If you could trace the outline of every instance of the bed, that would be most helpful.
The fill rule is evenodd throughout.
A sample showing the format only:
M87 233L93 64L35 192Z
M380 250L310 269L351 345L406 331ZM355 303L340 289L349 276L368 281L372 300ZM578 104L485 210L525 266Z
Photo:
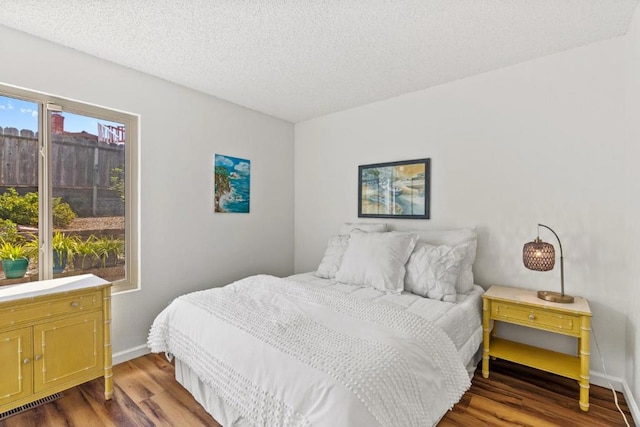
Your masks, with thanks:
M409 275L408 260L417 251L416 238L399 260L405 269L397 279L378 271L373 277L370 271L376 269L369 258L363 274L382 280L377 287L364 285L354 276L345 284L339 268L328 274L308 273L282 278L264 275L252 276L223 287L196 292L179 297L157 316L150 331L148 343L153 352L164 352L176 359L176 378L214 418L224 426L264 425L269 426L433 426L460 398L470 385L470 376L479 360L479 349L482 337L481 320L481 288L472 284L464 293L445 294L438 291L439 298L430 298L404 290ZM347 250L352 247L362 263L362 249L353 244L360 237L350 233L338 262L345 274L349 258ZM390 233L371 232L365 239L391 238ZM390 283L401 278L403 290L389 290ZM329 242L323 261L331 254Z

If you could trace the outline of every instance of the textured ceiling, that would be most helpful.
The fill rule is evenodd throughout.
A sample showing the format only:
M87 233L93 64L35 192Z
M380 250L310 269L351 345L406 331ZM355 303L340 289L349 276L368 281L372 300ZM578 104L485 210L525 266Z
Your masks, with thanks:
M172 0L0 0L0 23L5 25L283 119L295 122L411 92L523 61L625 34L638 0L323 0L258 1L242 0Z

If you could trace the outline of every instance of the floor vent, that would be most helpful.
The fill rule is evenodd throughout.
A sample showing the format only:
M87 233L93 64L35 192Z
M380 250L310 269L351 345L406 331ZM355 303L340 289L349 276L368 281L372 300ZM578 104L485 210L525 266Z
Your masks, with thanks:
M55 393L55 394L39 399L16 408L10 410L0 414L0 422L12 416L29 410L41 405L54 401L63 396L63 393Z

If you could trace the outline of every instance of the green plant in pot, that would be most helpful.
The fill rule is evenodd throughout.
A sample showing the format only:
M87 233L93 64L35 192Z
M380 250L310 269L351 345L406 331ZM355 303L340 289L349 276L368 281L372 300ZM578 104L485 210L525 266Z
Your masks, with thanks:
M122 239L114 237L101 237L93 242L94 251L101 261L102 268L115 266L119 257L124 253L124 242Z
M71 263L75 253L77 245L79 239L75 236L70 236L58 231L55 231L52 240L53 258L53 273L58 274L63 272L66 266L67 262Z
M96 251L95 245L96 237L92 235L87 239L85 240L78 239L75 243L74 251L75 255L73 261L74 270L83 270L92 269L95 260L96 265L99 261L99 257Z
M3 240L0 243L0 257L6 279L15 279L24 277L28 269L29 257L32 253L32 250L26 245L19 243L14 243Z
M120 238L104 236L99 238L93 235L84 241L79 239L75 242L75 254L73 264L75 270L84 270L98 268L112 267L116 265L119 259L124 253L124 240Z

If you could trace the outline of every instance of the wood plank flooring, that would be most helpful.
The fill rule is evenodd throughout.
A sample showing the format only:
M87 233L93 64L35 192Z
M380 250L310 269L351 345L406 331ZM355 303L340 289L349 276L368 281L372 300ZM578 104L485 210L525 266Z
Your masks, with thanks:
M0 427L76 426L80 427L119 426L220 426L174 379L174 368L162 355L150 354L121 364L114 367L114 398L110 401L103 401L103 379L98 379L66 391L63 398L9 418L0 423ZM534 427L555 426L624 426L622 419L615 407L611 390L591 385L590 402L590 412L584 413L578 407L578 384L572 380L502 361L492 361L490 379L483 379L478 369L472 382L472 386L455 407L444 416L437 427L468 426L530 426ZM621 406L626 412L630 425L634 425L623 397L618 393Z
M442 419L437 427L468 426L486 425L491 426L533 426L537 427L552 426L575 427L592 426L625 426L622 416L616 409L611 389L590 385L590 408L588 412L583 412L578 405L579 387L576 381L501 360L490 361L490 375L488 379L483 379L480 368L476 370L471 387L459 402ZM626 415L630 426L635 426L622 393L617 393L619 404Z

